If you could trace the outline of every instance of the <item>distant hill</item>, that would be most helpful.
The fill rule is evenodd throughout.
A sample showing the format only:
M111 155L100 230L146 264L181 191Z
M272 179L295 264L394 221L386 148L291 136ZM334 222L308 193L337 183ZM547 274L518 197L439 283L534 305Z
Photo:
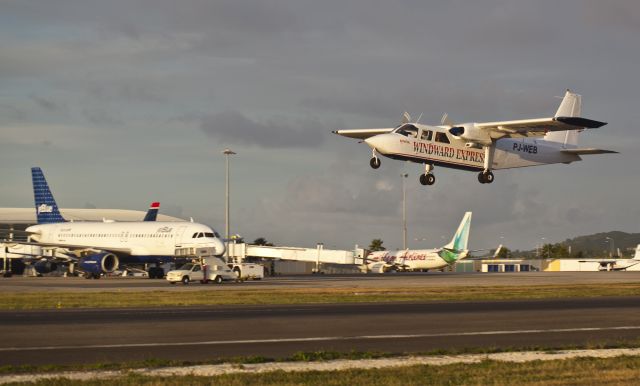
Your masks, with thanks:
M559 243L570 247L572 257L596 258L608 256L611 250L611 246L612 240L615 250L619 249L623 256L629 258L633 256L635 248L640 242L640 233L629 233L617 231L606 232L572 238ZM533 257L537 255L537 250L531 250L529 251L513 251L514 256L529 257Z

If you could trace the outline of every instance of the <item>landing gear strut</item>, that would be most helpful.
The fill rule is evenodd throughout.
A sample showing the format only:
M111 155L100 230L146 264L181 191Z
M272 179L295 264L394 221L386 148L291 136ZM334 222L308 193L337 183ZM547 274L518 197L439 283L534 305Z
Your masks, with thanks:
M420 175L419 180L422 185L433 185L435 182L435 177L431 171L433 170L433 165L427 164L425 164L425 173Z
M493 164L493 160L495 151L495 143L491 143L493 144L484 147L485 154L484 161L484 170L478 174L478 181L483 184L491 184L494 180L494 176L492 172L491 173L491 168Z
M377 156L375 149L372 149L372 157L370 160L370 165L373 169L377 169L380 167L381 163L380 159Z

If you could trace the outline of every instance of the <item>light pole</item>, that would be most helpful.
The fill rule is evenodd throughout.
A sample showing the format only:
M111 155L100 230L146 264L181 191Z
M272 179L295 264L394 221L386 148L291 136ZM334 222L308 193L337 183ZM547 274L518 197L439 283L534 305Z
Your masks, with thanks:
M406 214L406 193L405 180L408 176L407 172L401 174L402 182L403 202L402 206L403 222L403 250L407 250L407 235Z
M541 237L541 244L540 249L538 253L538 256L541 260L544 256L543 257L544 249L544 245L545 237Z
M226 239L225 258L228 263L229 261L229 251L230 229L230 205L229 182L229 156L237 154L231 150L227 148L222 152L225 156L225 167L226 172L225 177L226 184L225 195L225 229Z
M614 239L610 238L611 237L606 237L606 240L610 240L611 241L610 246L610 256L612 259L615 253L615 244Z

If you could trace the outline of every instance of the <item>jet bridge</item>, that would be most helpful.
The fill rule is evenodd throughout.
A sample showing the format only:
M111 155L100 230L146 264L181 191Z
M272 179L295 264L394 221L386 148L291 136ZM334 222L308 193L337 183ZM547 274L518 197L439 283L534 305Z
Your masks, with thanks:
M241 263L248 257L252 257L270 259L276 259L309 262L320 264L336 264L347 265L362 264L362 257L364 254L364 250L356 246L355 250L339 250L325 249L322 243L313 248L262 246L243 243L232 243L228 247L229 258L237 263Z

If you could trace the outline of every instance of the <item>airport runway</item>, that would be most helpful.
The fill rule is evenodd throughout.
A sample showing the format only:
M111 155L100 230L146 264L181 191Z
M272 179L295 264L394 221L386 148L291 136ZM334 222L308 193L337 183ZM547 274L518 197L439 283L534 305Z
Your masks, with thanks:
M180 284L171 285L164 280L155 279L110 277L97 280L89 280L78 277L22 277L0 278L0 293L5 292L97 291L116 290L145 291L174 291L178 292L208 290L217 291L232 290L254 290L267 287L271 289L282 288L386 288L429 287L518 285L523 286L574 284L620 283L640 282L640 271L630 271L628 272L530 272L508 273L466 273L444 272L380 274L324 275L299 275L268 277L263 280L240 283L227 283L220 285L192 283L186 287Z
M329 350L352 351L414 352L467 347L532 347L588 344L640 340L640 297L518 301L427 303L297 305L293 306L198 307L169 309L61 310L0 312L0 364L55 364L113 362L158 358L185 360L207 360L224 357L256 355L280 357L303 351Z

